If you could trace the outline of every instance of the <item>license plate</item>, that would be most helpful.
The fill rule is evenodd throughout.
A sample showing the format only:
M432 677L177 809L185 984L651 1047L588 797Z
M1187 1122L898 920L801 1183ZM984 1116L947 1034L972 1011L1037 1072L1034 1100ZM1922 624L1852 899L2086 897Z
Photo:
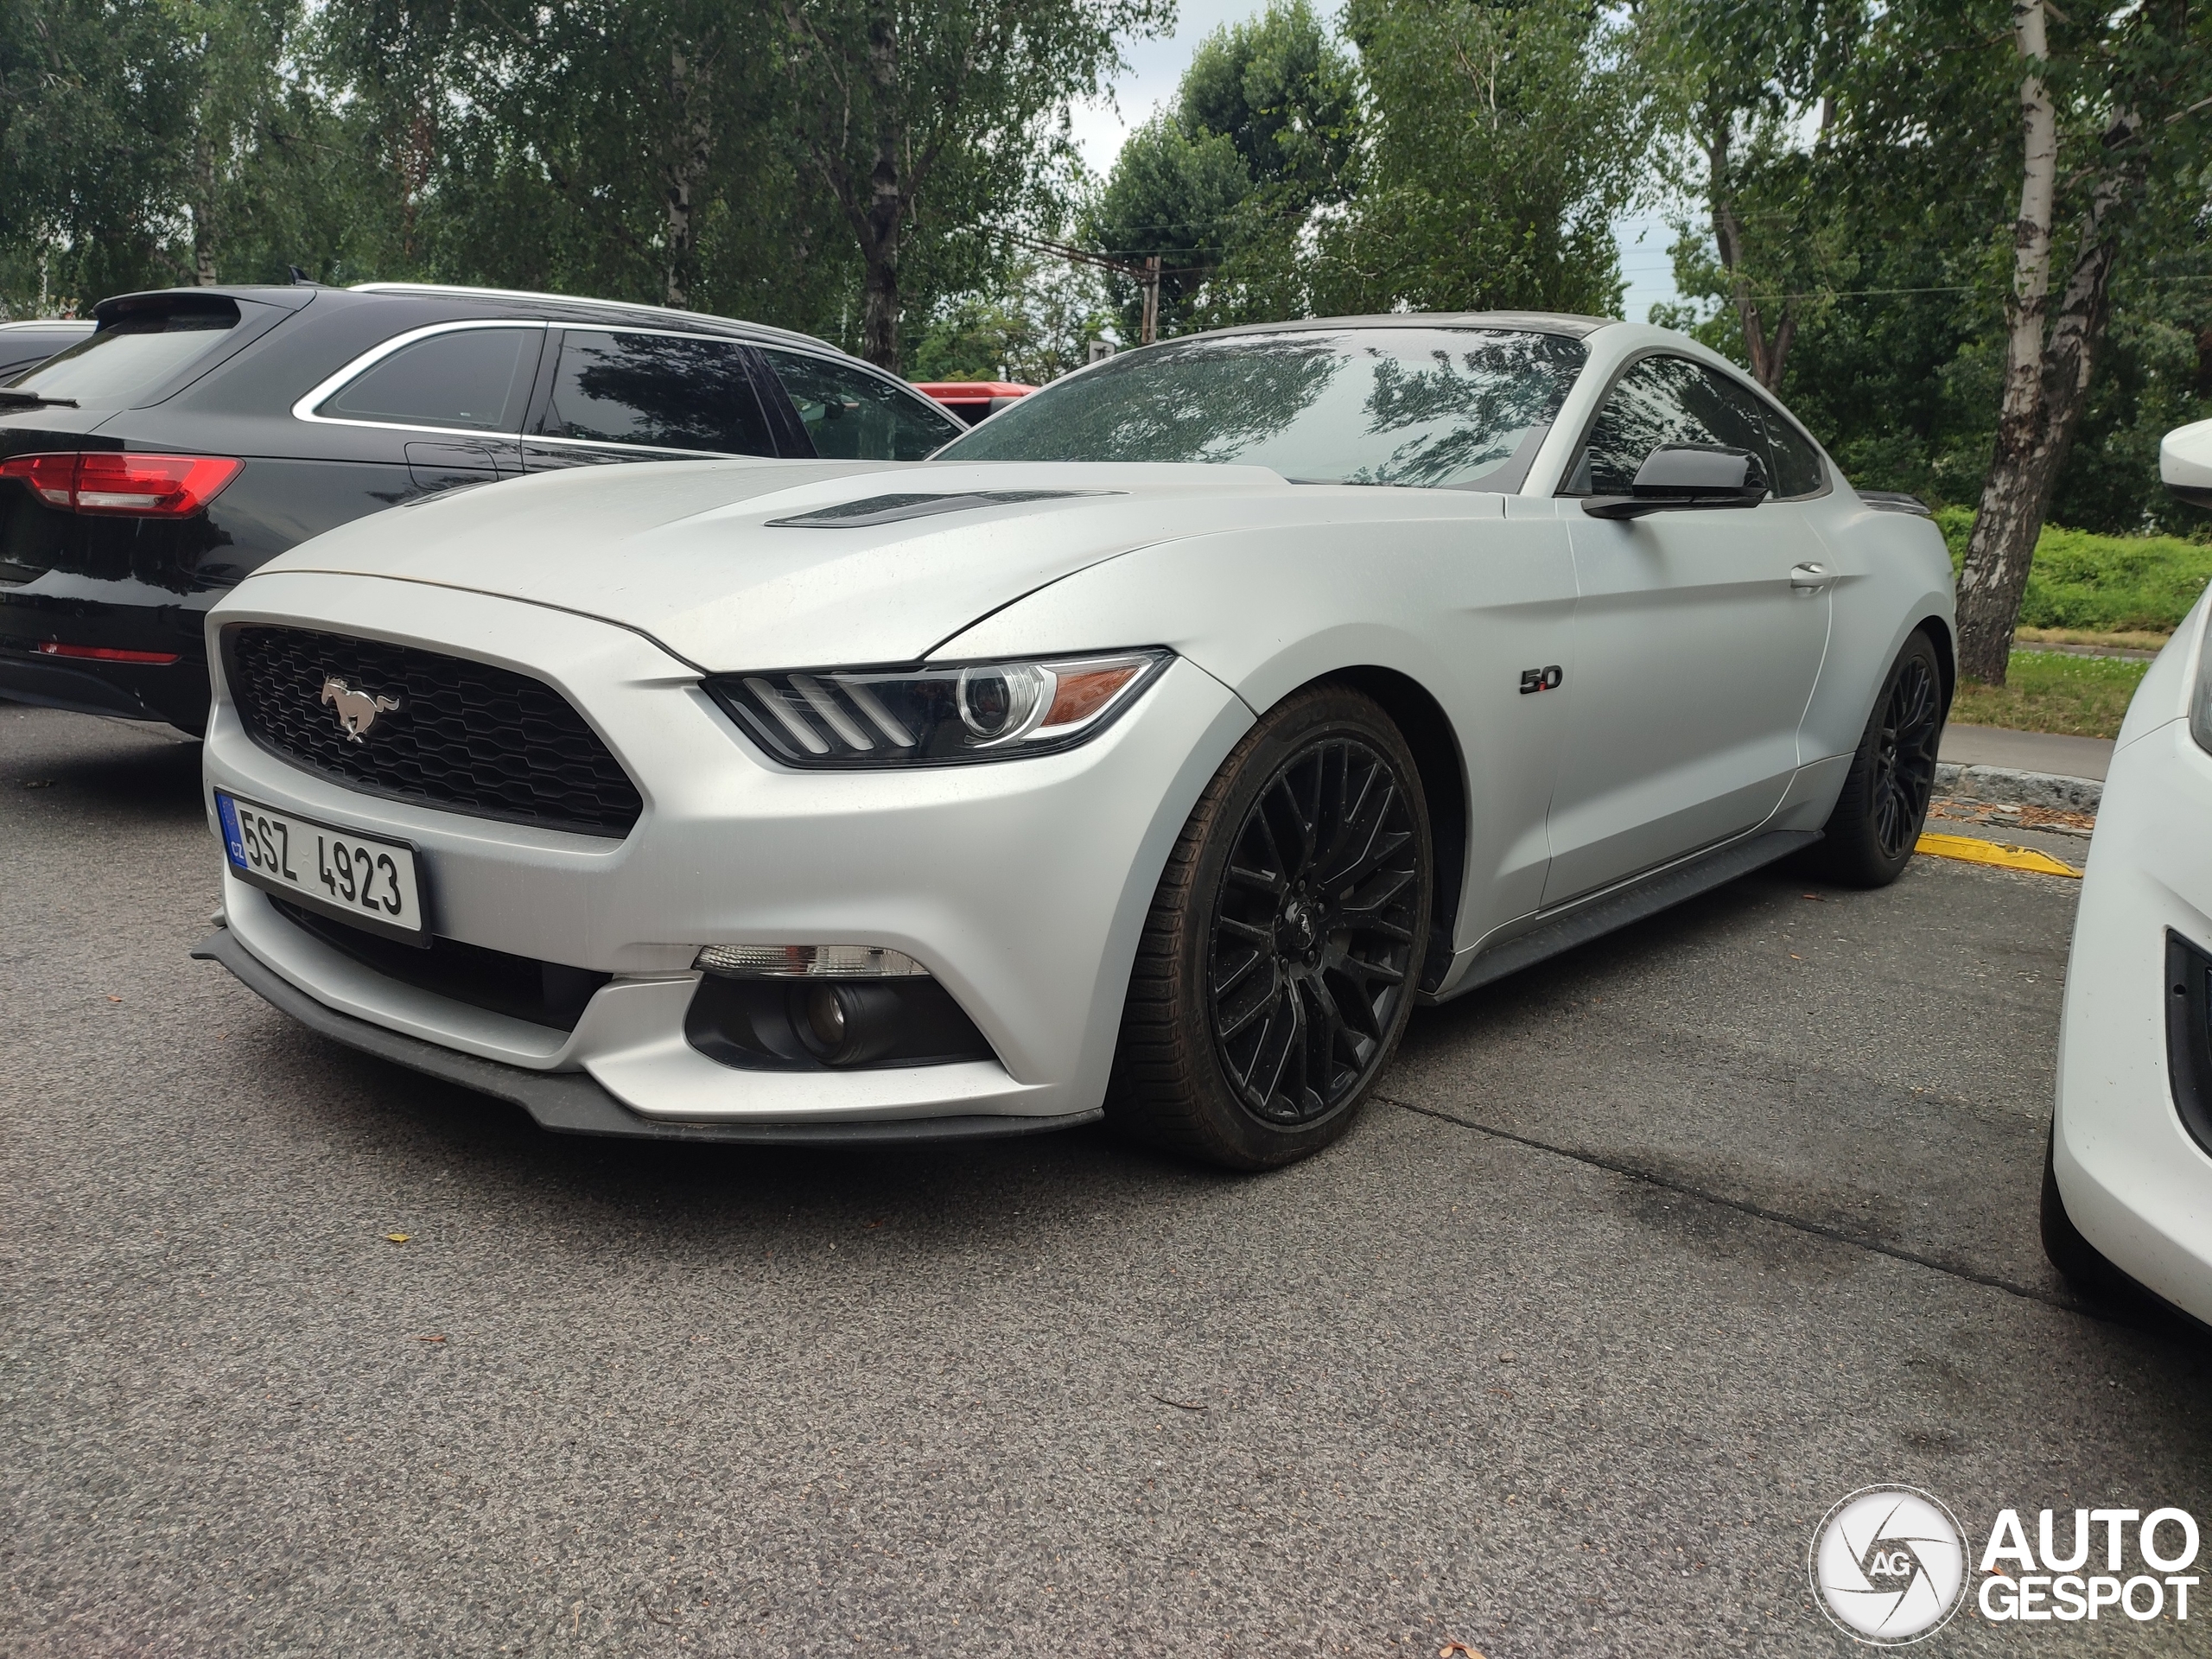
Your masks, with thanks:
M428 944L415 853L406 845L319 823L216 791L215 798L227 858L235 874L252 884L367 930Z

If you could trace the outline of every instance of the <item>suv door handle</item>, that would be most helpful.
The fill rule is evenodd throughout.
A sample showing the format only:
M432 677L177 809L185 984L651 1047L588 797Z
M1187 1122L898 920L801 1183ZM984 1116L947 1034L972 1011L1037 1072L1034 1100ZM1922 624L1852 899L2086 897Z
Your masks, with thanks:
M1796 564L1790 571L1790 584L1794 589L1808 590L1824 588L1834 580L1834 573L1823 564L1808 562Z

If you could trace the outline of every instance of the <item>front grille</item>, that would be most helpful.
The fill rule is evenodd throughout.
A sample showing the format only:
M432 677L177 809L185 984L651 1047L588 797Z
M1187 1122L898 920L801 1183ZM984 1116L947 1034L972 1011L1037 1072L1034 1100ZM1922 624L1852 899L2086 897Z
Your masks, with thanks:
M257 744L283 759L359 790L490 818L617 838L626 835L643 810L639 792L613 755L565 697L539 680L480 663L375 640L285 627L241 624L224 632L226 676L245 727ZM335 678L358 694L359 741L346 730L346 701L326 699L326 684Z
M572 1031L592 998L611 975L516 956L437 937L425 949L382 938L271 896L273 906L295 925L374 971L422 989L493 1012L557 1030Z

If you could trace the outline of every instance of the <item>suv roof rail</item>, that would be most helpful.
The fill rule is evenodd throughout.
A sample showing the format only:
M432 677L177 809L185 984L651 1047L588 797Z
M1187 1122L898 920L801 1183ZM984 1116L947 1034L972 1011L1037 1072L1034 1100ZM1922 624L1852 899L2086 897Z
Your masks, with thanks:
M445 295L582 305L695 324L703 322L734 327L781 338L844 356L849 355L829 342L800 332L707 314L643 303L579 296L458 284L385 281L361 283L349 285L354 292Z

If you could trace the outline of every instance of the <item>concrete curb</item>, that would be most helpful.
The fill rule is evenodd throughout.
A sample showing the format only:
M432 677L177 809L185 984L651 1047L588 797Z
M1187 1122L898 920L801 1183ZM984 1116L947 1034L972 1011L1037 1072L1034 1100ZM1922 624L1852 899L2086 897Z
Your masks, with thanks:
M2056 810L2096 814L2101 799L2102 784L2095 780L1993 766L1939 763L1936 770L1935 791L1940 798L2028 805Z

